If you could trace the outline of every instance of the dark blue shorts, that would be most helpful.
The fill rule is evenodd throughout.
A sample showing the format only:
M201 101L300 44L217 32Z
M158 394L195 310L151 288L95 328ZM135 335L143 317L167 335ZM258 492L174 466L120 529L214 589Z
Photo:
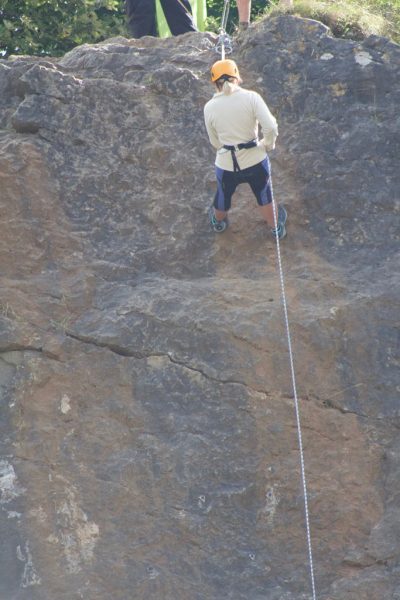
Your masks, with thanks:
M267 156L263 161L251 167L242 170L238 172L227 171L216 167L217 189L214 201L214 208L223 211L228 211L231 207L231 198L238 185L242 183L248 183L250 186L257 200L258 205L262 206L271 203L273 198L273 194L270 163Z

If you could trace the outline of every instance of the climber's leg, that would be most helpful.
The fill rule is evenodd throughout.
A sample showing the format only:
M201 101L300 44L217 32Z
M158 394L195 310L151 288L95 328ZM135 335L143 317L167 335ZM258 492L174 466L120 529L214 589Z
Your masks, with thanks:
M223 231L228 225L228 212L231 207L231 202L232 196L238 184L237 178L235 173L216 167L217 190L215 195L213 204L210 208L208 214L210 223L215 231ZM223 223L225 223L224 229L218 229L218 225Z
M277 217L277 226L275 229L275 222L272 201L271 203L260 207L260 211L263 217L271 228L271 233L276 236L282 239L286 236L286 230L287 212L283 205L279 205L277 208L278 212Z
M218 220L224 219L231 207L232 201L232 197L238 185L236 174L232 171L226 171L215 166L215 173L217 180L217 190L214 197L214 202L213 204L216 216Z
M269 226L273 228L275 224L274 219L273 207L272 203L270 203L259 207L260 212L264 219L268 224Z
M277 227L275 230L275 224L273 204L273 193L270 162L267 156L262 162L248 169L243 172L257 200L261 214L272 230L273 235L277 235L281 238L286 237L286 230L285 225L287 218L287 212L283 206L278 206Z
M214 207L211 205L208 211L209 222L213 230L218 233L222 233L228 227L229 223L227 215L227 212L215 211ZM216 213L218 212L219 217L217 219Z
M228 213L227 211L223 211L217 210L214 207L214 212L216 219L220 221L221 220L225 219L227 217Z
M251 4L251 0L237 0L237 6L239 17L239 29L243 30L248 28L250 22Z
M230 210L232 197L239 182L235 173L231 171L224 170L216 166L215 170L217 182L217 190L215 195L213 205L217 215L218 214L222 217Z

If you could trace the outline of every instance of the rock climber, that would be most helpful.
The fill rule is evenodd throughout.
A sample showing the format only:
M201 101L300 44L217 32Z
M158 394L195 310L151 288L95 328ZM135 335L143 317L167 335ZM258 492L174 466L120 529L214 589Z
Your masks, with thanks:
M125 0L128 30L134 38L139 38L145 36L159 36L164 37L170 34L175 36L192 31L198 31L193 14L191 3L187 0ZM192 0L195 5L195 15L198 16L202 25L205 18L205 4L204 0Z
M237 65L232 59L215 61L211 69L211 79L217 91L204 107L205 124L210 141L217 151L215 164L216 168L217 190L208 214L212 229L221 234L228 225L228 212L231 207L231 198L239 184L248 182L256 198L261 214L271 229L272 234L280 239L285 238L287 213L281 204L277 210L277 222L275 227L270 161L266 152L274 149L278 131L277 121L262 98L257 92L244 89L240 86L242 82ZM262 127L263 139L258 139L258 126Z

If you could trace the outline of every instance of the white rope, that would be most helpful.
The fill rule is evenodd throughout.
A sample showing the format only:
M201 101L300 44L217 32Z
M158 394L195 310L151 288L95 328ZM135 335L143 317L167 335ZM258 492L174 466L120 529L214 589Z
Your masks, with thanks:
M298 440L300 455L301 473L304 498L304 505L307 539L309 560L312 595L312 600L317 600L315 582L313 558L310 524L307 487L306 480L305 465L302 436L300 414L295 374L293 353L288 315L284 278L280 248L280 243L278 235L276 235L277 252L279 271L281 291L288 346L292 384L294 397L297 424ZM277 230L278 225L276 201L272 196L275 230Z
M221 60L224 60L226 54L230 54L232 51L232 44L230 36L226 33L226 29L230 7L230 0L224 0L224 4L222 16L221 21L221 25L219 29L219 36L215 48L217 52L221 54Z
M224 4L222 16L221 21L221 28L225 33L227 24L229 14L230 4L230 0L224 0Z
M301 426L299 406L294 366L294 362L290 330L284 280L279 238L276 234L277 252L282 300L283 304L289 354L292 383L295 405L299 448L300 454L301 473L303 489L305 517L308 549L312 595L312 600L317 600L315 582L311 536L306 478ZM224 0L224 6L216 49L221 55L221 60L225 60L225 53L232 53L232 46L230 37L226 34L226 28L229 11L230 0ZM275 231L278 226L277 217L277 208L275 200L272 193L272 197Z

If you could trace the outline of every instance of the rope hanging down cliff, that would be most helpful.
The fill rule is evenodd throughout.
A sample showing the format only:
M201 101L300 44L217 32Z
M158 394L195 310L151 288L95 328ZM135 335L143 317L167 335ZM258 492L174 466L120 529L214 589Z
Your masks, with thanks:
M290 369L295 408L298 438L302 484L303 488L304 502L305 520L309 561L311 586L312 590L312 600L317 600L316 591L314 569L309 512L307 486L305 470L305 465L301 425L299 403L298 398L294 364L294 360L289 321L285 288L283 267L280 249L280 243L279 236L276 235L277 257L279 272L281 292L289 355ZM278 214L276 202L273 196L272 200L274 216L275 228L278 226Z
M226 32L227 21L228 19L230 7L230 0L224 0L224 4L222 16L221 21L221 25L219 29L219 36L215 48L216 52L221 53L221 60L224 60L226 54L230 54L232 51L232 44L230 36Z
M300 413L294 365L294 359L288 314L282 261L280 249L280 243L279 236L276 234L277 255L281 292L289 355L290 370L295 408L300 458L301 477L302 481L304 500L305 521L309 561L312 596L312 600L317 600L315 581L311 535L307 487L303 444ZM224 5L217 43L215 48L217 52L221 54L221 60L225 60L225 55L232 53L232 44L230 36L226 32L226 28L229 12L230 4L230 0L224 0ZM278 212L276 203L274 197L272 196L275 229L278 229Z

